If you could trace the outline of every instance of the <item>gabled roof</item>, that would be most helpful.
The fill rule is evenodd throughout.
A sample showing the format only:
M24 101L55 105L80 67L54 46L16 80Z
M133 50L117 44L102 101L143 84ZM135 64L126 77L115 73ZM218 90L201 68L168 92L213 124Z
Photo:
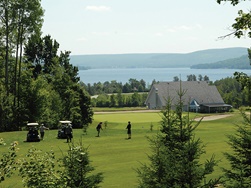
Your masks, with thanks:
M174 104L178 104L177 103L179 99L178 96L178 92L183 91L181 92L185 94L182 98L184 105L189 103L193 100L197 100L195 101L199 104L224 104L224 102L221 96L216 87L217 86L211 85L207 85L209 84L205 81L179 81L175 82L161 82L152 86L153 91L157 91L162 104L165 104L168 98L170 97Z

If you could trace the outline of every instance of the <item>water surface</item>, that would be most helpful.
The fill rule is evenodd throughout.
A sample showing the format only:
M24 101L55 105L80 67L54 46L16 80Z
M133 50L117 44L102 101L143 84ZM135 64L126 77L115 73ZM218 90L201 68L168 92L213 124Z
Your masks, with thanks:
M90 83L91 84L99 82L103 83L106 81L110 82L114 80L123 84L125 84L131 78L138 80L143 79L147 84L151 84L154 79L157 81L173 81L174 76L178 76L181 80L186 81L187 79L187 75L194 74L197 78L200 73L204 78L205 75L209 77L210 81L214 81L219 80L223 78L229 77L233 77L234 72L238 71L239 72L243 72L251 76L251 70L229 69L201 69L179 68L127 68L123 69L122 67L118 69L98 69L80 70L79 72L80 80L86 84Z

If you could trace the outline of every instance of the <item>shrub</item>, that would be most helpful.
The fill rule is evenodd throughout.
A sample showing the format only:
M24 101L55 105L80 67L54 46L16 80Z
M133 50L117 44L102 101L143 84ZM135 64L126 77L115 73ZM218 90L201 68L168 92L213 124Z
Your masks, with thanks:
M16 154L18 147L17 149L18 142L14 141L8 149L10 150L6 153L4 153L3 152L2 157L0 160L0 183L5 180L6 177L10 177L12 175L13 171L15 168L15 164L16 164L15 160L17 155ZM3 139L1 139L1 146L4 143Z

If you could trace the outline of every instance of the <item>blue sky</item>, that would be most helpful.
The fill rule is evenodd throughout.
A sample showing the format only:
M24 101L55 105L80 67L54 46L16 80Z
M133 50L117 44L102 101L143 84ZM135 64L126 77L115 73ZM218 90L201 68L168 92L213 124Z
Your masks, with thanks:
M219 41L218 37L225 35L231 32L230 27L237 16L237 11L241 9L247 12L251 7L251 2L242 2L237 6L233 7L230 3L224 3L220 5L214 0L41 0L43 9L45 10L44 22L42 30L44 35L51 35L60 45L60 51L71 51L71 55L88 54L114 54L137 53L187 53L200 50L209 49L235 47L251 48L251 40L247 38L238 39L233 37L229 37Z

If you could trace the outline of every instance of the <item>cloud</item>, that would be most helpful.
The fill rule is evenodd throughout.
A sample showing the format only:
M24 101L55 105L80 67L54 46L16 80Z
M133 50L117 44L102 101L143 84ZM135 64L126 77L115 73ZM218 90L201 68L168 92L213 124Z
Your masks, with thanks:
M110 7L106 6L87 6L85 9L89 11L93 11L100 12L110 11L112 9Z

